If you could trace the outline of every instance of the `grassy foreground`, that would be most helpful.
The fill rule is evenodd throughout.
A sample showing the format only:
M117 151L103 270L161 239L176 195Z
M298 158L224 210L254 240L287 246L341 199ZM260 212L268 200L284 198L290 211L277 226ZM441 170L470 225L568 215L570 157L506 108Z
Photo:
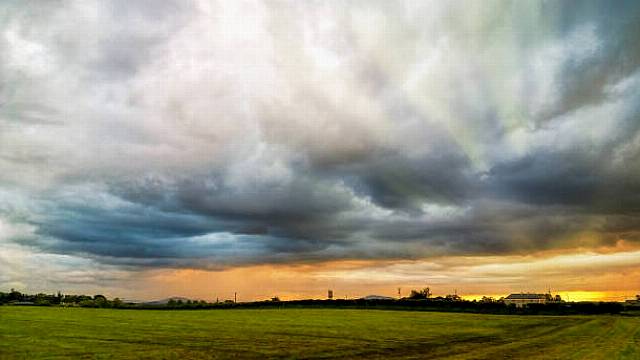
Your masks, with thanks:
M0 310L0 358L153 358L176 359L227 358L388 358L512 359L640 359L640 318L617 316L513 316L397 311L326 309L160 311L41 307L18 307L2 306Z

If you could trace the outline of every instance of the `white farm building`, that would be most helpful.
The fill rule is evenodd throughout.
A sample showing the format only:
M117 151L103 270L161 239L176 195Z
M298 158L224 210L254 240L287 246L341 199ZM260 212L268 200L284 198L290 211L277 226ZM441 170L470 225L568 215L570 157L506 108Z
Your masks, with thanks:
M511 294L504 299L504 303L508 305L510 304L514 304L518 307L522 307L527 304L544 304L553 301L553 299L550 294L523 293L514 293L516 294Z

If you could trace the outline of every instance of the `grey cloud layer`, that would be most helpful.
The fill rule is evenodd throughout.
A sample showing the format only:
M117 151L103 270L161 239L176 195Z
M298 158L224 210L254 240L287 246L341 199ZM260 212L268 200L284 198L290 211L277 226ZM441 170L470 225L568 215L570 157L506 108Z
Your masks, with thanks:
M640 75L639 6L633 2L472 2L468 3L414 2L243 2L60 1L36 3L6 2L0 8L0 246L16 242L47 253L69 254L119 266L218 268L238 264L356 258L418 258L432 255L517 253L574 246L599 246L640 239Z

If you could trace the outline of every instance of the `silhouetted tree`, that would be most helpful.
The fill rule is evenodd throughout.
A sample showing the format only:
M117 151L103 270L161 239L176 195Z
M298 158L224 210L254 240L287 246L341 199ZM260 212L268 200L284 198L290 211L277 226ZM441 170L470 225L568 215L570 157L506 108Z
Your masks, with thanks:
M411 290L411 292L409 298L412 299L427 299L431 297L430 287L428 287L421 290Z

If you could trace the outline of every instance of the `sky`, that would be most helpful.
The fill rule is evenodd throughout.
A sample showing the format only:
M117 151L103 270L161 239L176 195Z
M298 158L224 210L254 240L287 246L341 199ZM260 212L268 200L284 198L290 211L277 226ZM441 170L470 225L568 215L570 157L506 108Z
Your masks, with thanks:
M239 300L321 298L332 288L337 297L356 297L373 293L391 296L428 286L437 294L506 296L510 292L551 290L572 299L623 299L640 292L640 5L635 1L351 1L67 0L29 1L9 0L0 2L0 291L97 293L134 299L186 296L208 300L230 298L237 292Z

